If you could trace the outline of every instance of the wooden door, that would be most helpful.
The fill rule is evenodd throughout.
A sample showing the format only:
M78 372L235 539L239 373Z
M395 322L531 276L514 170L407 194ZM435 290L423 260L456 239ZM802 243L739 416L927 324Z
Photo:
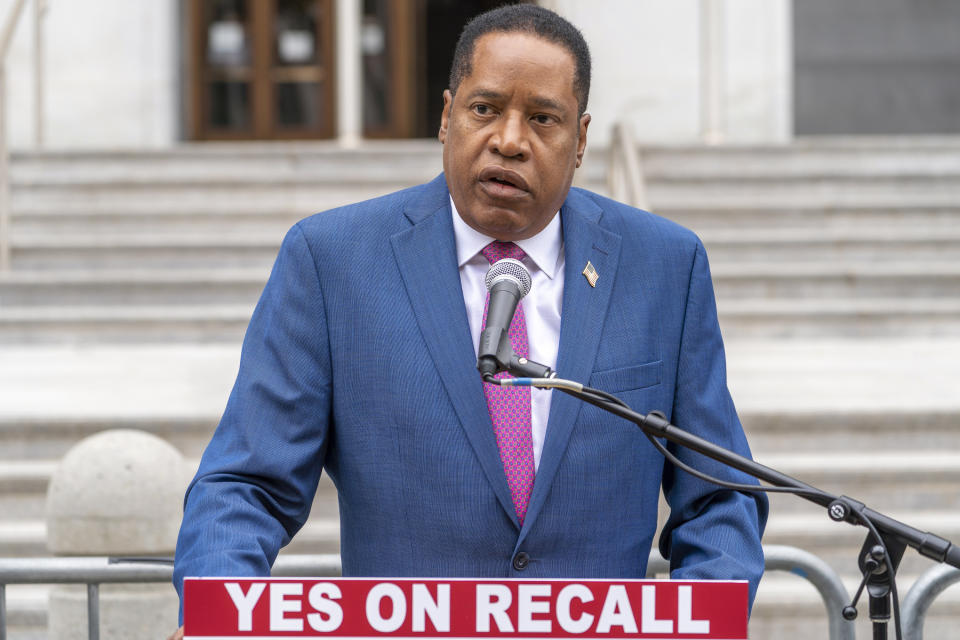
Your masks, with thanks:
M363 136L370 138L407 138L422 135L418 126L422 108L422 88L424 84L423 41L424 0L364 0L361 33L363 76Z
M331 138L334 133L334 47L333 0L189 0L191 82L190 129L192 139L209 140Z

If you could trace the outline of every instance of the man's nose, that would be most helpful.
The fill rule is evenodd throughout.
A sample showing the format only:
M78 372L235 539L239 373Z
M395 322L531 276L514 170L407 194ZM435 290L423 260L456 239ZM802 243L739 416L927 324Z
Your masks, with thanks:
M529 157L529 142L527 137L526 120L521 114L505 114L498 122L498 129L491 139L491 151L508 158L523 160Z

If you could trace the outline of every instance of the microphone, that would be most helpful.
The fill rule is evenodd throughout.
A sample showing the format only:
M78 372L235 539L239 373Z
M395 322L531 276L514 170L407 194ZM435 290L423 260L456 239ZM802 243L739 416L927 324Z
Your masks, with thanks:
M478 350L477 368L484 379L505 370L516 376L533 377L551 377L555 375L550 368L516 356L511 345L508 332L519 301L530 292L532 281L531 276L523 264L515 259L505 258L494 263L486 274L485 283L489 293L489 301L487 310L485 328L481 334Z

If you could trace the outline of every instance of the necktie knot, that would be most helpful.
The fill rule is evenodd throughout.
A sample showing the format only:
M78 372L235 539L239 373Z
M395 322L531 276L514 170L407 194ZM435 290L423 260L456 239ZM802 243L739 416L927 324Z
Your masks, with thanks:
M509 258L521 261L526 254L521 248L512 242L493 241L484 247L481 251L482 255L492 264L502 259Z

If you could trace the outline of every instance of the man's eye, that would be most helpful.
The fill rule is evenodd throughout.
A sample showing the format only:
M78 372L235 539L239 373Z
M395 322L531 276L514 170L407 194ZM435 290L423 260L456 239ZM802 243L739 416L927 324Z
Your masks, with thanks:
M488 105L482 104L478 104L473 107L474 112L479 115L488 115L492 113L492 111Z
M533 120L539 124L545 125L553 123L553 119L551 116L544 114L539 114L535 116L534 115Z

